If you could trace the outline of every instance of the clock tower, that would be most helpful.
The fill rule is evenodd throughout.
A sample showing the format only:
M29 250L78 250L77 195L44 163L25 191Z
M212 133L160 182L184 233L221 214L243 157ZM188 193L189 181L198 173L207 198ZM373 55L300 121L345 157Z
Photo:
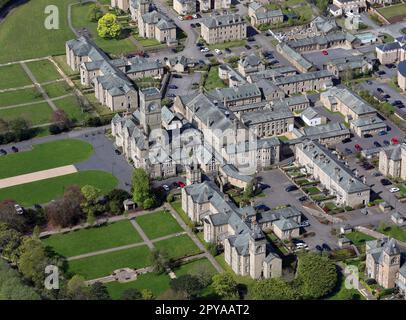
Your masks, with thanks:
M161 95L158 89L154 87L143 89L139 91L140 99L140 122L144 130L148 134L152 130L161 128Z

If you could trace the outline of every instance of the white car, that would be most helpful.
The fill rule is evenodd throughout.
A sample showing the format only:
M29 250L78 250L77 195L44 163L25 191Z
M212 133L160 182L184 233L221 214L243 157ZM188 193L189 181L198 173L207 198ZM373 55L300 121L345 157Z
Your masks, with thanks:
M23 208L21 206L17 204L15 204L14 207L16 211L17 214L22 215L24 212Z
M163 185L162 186L165 191L169 191L170 189L168 185L165 184Z
M395 193L399 191L400 191L400 189L395 187L393 187L388 190L392 193Z
M210 49L206 47L204 48L203 48L199 51L204 52L209 52L210 50Z
M197 14L193 14L192 16L195 20L196 19L198 18Z
M183 21L183 17L182 16L178 16L178 19L181 21Z
M220 50L216 48L215 51L216 54L219 55L222 53L221 50Z

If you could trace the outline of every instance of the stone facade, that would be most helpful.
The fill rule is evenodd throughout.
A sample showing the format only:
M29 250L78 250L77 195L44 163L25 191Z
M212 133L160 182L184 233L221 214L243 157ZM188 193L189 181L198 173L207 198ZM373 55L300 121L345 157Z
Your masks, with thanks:
M196 5L197 1L195 0L173 0L173 8L178 14L183 15L188 15L196 13Z
M379 171L384 175L390 177L396 178L400 178L406 181L406 145L403 143L399 145L395 145L383 148L379 153Z
M247 27L243 17L236 14L228 14L230 15L225 15L209 17L204 19L201 24L201 35L204 41L208 44L213 44L245 39L247 35Z

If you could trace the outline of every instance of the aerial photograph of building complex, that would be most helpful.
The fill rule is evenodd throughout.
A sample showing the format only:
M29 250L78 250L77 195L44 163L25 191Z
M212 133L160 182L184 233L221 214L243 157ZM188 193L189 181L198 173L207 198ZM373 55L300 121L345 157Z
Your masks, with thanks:
M0 300L141 300L146 304L166 300L190 302L237 300L241 303L262 300L347 300L406 300L406 2L393 0L0 0Z

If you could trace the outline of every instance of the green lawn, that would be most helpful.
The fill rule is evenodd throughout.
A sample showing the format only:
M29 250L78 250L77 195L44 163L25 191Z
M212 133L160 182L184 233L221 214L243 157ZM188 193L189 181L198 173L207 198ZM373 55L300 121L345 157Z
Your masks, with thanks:
M71 119L75 122L82 121L85 119L87 114L83 112L82 111L75 96L71 96L58 100L54 101L55 105L60 109L64 110L69 117Z
M80 72L72 70L70 66L66 63L66 55L57 55L59 56L54 56L53 58L58 65L67 76L71 76L77 74Z
M378 226L377 231L386 235L392 238L394 238L401 241L406 242L406 231L402 230L404 229L399 226L395 225L388 225L383 223Z
M144 47L155 46L162 44L160 42L155 39L145 38L143 38L137 35L133 37Z
M4 178L38 171L76 163L87 159L93 152L93 147L89 143L75 139L65 139L46 143L34 145L32 150L8 155L0 158L0 178Z
M207 47L212 50L217 49L223 50L227 48L237 47L241 47L245 45L246 44L246 40L234 40L236 41L232 41L221 43L208 45Z
M329 300L365 300L365 299L360 293L357 289L346 289L345 286L345 279L343 275L340 275L340 280L337 285L333 293L329 295L326 299Z
M12 91L0 93L0 108L3 107L33 102L40 101L44 101L44 99L41 93L39 92L34 88L30 88L26 89L23 89L15 91Z
M0 49L0 62L16 61L25 59L65 53L65 42L70 39L74 38L74 34L68 26L67 19L67 7L69 3L77 2L77 0L59 0L57 4L59 11L59 29L46 29L44 25L44 20L48 15L44 13L45 9L48 5L56 5L55 1L51 0L36 0L28 2L14 9L0 25L0 44L7 44Z
M129 38L121 39L117 40L113 39L105 39L98 37L97 32L97 23L89 21L88 16L89 11L91 4L84 4L82 5L74 5L72 9L72 22L75 28L79 28L86 27L91 33L95 42L100 48L108 53L119 55L123 53L127 53L136 50L137 48L131 41Z
M9 65L0 67L0 90L5 89L21 87L33 84L28 76L23 69L20 64L13 64ZM1 27L7 22L5 20L0 26L0 43L7 43L1 41ZM2 48L0 51L0 58L3 51L6 51L7 46L2 46Z
M143 215L136 218L137 223L140 225L148 237L150 239L154 239L175 233L183 231L183 230L177 222L171 215L169 212L159 211L159 212Z
M352 241L354 245L358 246L363 245L368 241L374 240L376 239L372 237L363 233L356 231L352 232L344 235L346 237Z
M92 185L102 190L103 193L107 193L116 187L118 182L114 176L107 172L96 170L87 170L53 178L33 182L1 189L0 190L0 200L8 199L12 199L24 206L31 206L35 204L43 204L57 198L62 195L66 187L73 185L77 185L81 187L87 185Z
M398 4L400 5L395 5L377 9L379 13L383 15L386 19L389 19L398 16L402 15L406 15L406 4Z
M206 90L211 90L217 88L225 88L226 86L226 84L219 78L218 71L218 66L214 67L211 67L208 73L208 77L207 78L204 86Z
M97 227L70 232L66 234L58 234L42 240L46 245L50 247L56 252L66 257L70 257L80 255L86 253L102 250L134 243L137 243L143 241L141 237L128 220L124 220Z
M175 259L183 257L200 253L200 250L193 242L188 235L183 235L175 237L169 239L160 241L155 243L156 249L161 249L167 252L169 257Z
M202 269L203 269L213 275L217 273L216 269L215 269L211 263L207 258L202 258L204 259L200 259L189 262L185 264L183 264L173 270L175 273L177 277L188 274L192 275L196 275L200 273Z
M42 85L43 88L46 92L50 98L54 98L62 96L68 94L72 92L72 88L64 81L60 82L51 83L46 85Z
M53 63L46 59L46 60L35 61L26 63L27 66L31 71L38 82L38 83L42 83L51 81L59 79L63 78L62 77L58 72L53 64Z
M149 273L138 276L137 280L129 282L123 283L115 282L111 282L106 284L107 289L112 299L117 300L121 299L123 292L131 288L139 289L137 290L141 291L147 289L151 291L155 297L157 297L169 289L170 280L169 276L165 273L161 274L153 273Z
M173 209L179 214L183 221L187 224L191 223L191 221L190 219L184 211L183 212L181 200L178 200L171 203L170 203Z
M69 265L68 271L73 274L80 274L88 280L110 275L115 270L127 267L137 269L145 267L150 264L150 252L147 246L139 247L123 250L85 258L77 260L69 261L68 265Z
M42 103L31 105L19 107L8 109L3 109L5 108L0 109L0 118L1 118L7 121L16 120L14 119L21 118L26 119L32 127L33 126L43 124L51 122L52 113L52 109L46 102ZM8 171L11 168L7 168ZM0 167L0 171L2 170Z

